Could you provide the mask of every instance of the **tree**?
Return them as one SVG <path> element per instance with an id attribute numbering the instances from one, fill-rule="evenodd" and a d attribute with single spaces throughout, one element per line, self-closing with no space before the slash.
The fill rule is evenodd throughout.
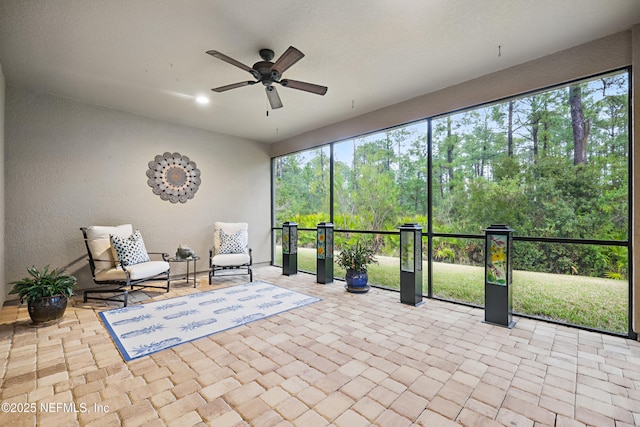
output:
<path id="1" fill-rule="evenodd" d="M 515 100 L 511 100 L 508 104 L 508 114 L 507 141 L 508 139 L 507 156 L 512 158 L 514 153 L 513 146 L 514 146 L 513 137 L 513 117 Z"/>
<path id="2" fill-rule="evenodd" d="M 479 234 L 490 223 L 507 223 L 524 236 L 625 240 L 629 233 L 629 116 L 628 73 L 618 73 L 565 87 L 537 93 L 493 105 L 432 119 L 429 151 L 423 122 L 419 131 L 417 124 L 365 136 L 335 144 L 334 151 L 341 161 L 334 159 L 333 182 L 336 213 L 332 219 L 338 228 L 357 230 L 394 230 L 405 220 L 415 218 L 426 223 L 430 219 L 435 232 Z M 329 160 L 326 147 L 274 159 L 276 216 L 278 220 L 288 220 L 298 214 L 303 215 L 298 222 L 313 225 L 328 205 L 329 179 Z M 601 275 L 608 273 L 624 276 L 624 254 L 618 255 L 605 247 L 527 242 L 520 242 L 514 266 L 536 271 Z M 439 250 L 453 249 L 455 262 L 471 262 L 480 249 L 473 249 L 467 244 L 440 240 Z M 376 249 L 384 253 L 395 253 L 394 239 L 370 234 Z M 432 212 L 428 211 L 428 181 L 432 188 Z M 432 177 L 428 177 L 430 160 Z"/>
<path id="3" fill-rule="evenodd" d="M 447 133 L 445 142 L 447 157 L 446 156 L 447 165 L 449 188 L 449 192 L 452 193 L 454 189 L 453 186 L 454 178 L 454 172 L 453 165 L 454 157 L 455 139 L 452 135 L 451 120 L 451 116 L 447 116 L 446 122 L 447 126 Z"/>
<path id="4" fill-rule="evenodd" d="M 406 216 L 423 215 L 427 215 L 428 187 L 427 188 L 428 164 L 428 151 L 426 137 L 426 135 L 412 136 L 409 145 L 407 149 L 399 151 L 399 166 L 397 184 L 400 189 L 401 211 Z"/>
<path id="5" fill-rule="evenodd" d="M 573 85 L 569 87 L 569 99 L 571 115 L 571 120 L 573 132 L 574 148 L 574 165 L 585 164 L 587 163 L 587 143 L 591 125 L 589 120 L 584 117 L 582 102 L 582 90 L 580 85 Z"/>

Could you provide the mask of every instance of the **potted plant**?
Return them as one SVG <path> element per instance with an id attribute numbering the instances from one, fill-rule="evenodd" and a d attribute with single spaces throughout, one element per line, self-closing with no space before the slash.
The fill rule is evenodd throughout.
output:
<path id="1" fill-rule="evenodd" d="M 367 269 L 369 264 L 378 262 L 375 258 L 373 250 L 366 246 L 362 246 L 359 242 L 352 246 L 348 246 L 342 249 L 338 254 L 336 258 L 337 264 L 346 270 L 345 279 L 347 284 L 346 289 L 350 292 L 362 293 L 369 291 Z"/>
<path id="2" fill-rule="evenodd" d="M 67 305 L 67 299 L 73 295 L 73 290 L 77 283 L 77 279 L 73 276 L 66 274 L 63 270 L 55 269 L 50 270 L 48 265 L 40 270 L 33 267 L 27 269 L 29 276 L 17 281 L 9 283 L 14 286 L 8 294 L 18 294 L 22 303 L 27 301 L 29 314 L 33 322 L 37 324 L 61 318 L 63 315 Z"/>

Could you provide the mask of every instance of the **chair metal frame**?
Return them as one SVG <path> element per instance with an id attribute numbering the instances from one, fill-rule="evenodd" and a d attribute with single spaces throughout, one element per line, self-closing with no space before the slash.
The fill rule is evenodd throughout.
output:
<path id="1" fill-rule="evenodd" d="M 217 276 L 220 277 L 236 275 L 243 275 L 248 274 L 250 278 L 250 282 L 254 281 L 253 280 L 252 261 L 252 249 L 248 247 L 249 262 L 241 265 L 225 266 L 213 265 L 214 250 L 213 248 L 209 250 L 209 263 L 210 267 L 209 276 L 209 285 L 211 285 L 213 277 L 216 277 L 215 274 L 216 271 L 247 269 L 247 272 L 229 273 Z"/>

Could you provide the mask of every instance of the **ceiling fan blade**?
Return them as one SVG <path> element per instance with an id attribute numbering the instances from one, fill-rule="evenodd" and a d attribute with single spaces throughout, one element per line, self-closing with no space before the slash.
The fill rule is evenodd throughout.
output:
<path id="1" fill-rule="evenodd" d="M 305 82 L 287 79 L 284 79 L 279 82 L 282 86 L 286 87 L 300 90 L 321 95 L 325 95 L 328 89 L 326 86 L 323 86 Z"/>
<path id="2" fill-rule="evenodd" d="M 258 83 L 254 81 L 247 81 L 243 82 L 240 82 L 223 86 L 211 89 L 212 91 L 217 92 L 222 92 L 233 89 L 249 85 L 252 85 L 256 83 Z"/>
<path id="3" fill-rule="evenodd" d="M 239 68 L 248 72 L 254 75 L 254 70 L 250 67 L 226 55 L 214 50 L 210 50 L 206 52 L 206 53 L 214 57 L 224 61 Z"/>
<path id="4" fill-rule="evenodd" d="M 265 86 L 267 97 L 271 106 L 272 109 L 276 109 L 284 107 L 279 96 L 274 86 Z"/>
<path id="5" fill-rule="evenodd" d="M 271 75 L 274 80 L 279 80 L 283 73 L 289 68 L 305 56 L 301 51 L 292 46 L 290 46 L 276 61 L 271 68 Z"/>

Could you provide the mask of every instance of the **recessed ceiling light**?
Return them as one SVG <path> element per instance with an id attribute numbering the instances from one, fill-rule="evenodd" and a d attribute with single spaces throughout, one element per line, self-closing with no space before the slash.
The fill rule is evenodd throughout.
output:
<path id="1" fill-rule="evenodd" d="M 202 104 L 207 104 L 210 102 L 209 98 L 208 98 L 204 96 L 199 96 L 195 99 L 197 103 Z"/>

